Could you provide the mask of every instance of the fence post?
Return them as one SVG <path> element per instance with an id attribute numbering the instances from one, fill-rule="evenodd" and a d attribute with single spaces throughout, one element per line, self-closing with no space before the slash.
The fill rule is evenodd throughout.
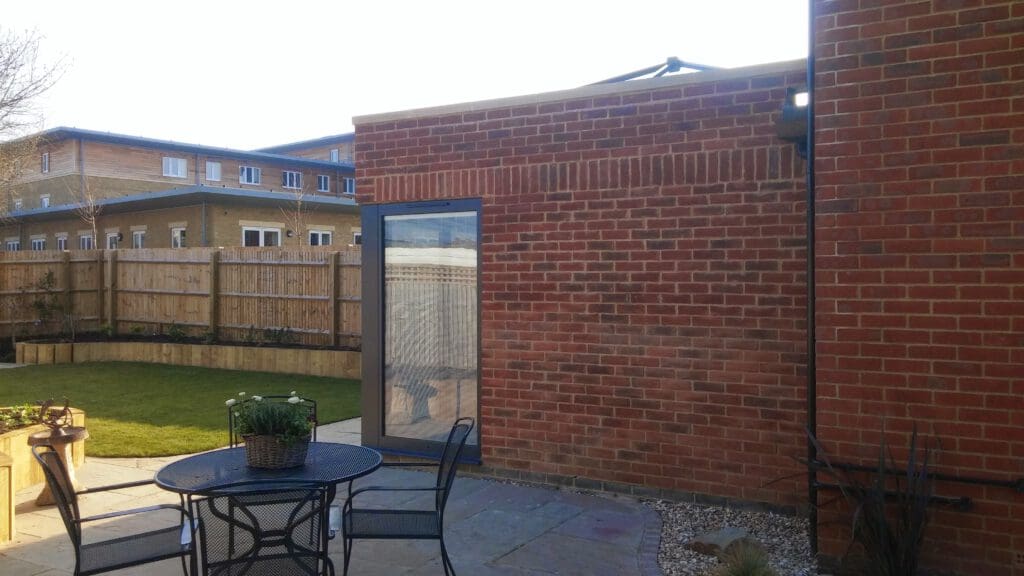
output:
<path id="1" fill-rule="evenodd" d="M 96 280 L 97 284 L 96 286 L 97 302 L 96 309 L 97 313 L 96 318 L 97 326 L 103 323 L 104 313 L 104 275 L 105 259 L 103 250 L 98 250 L 96 257 Z"/>
<path id="2" fill-rule="evenodd" d="M 61 320 L 63 328 L 65 322 L 70 323 L 67 327 L 73 334 L 73 330 L 70 324 L 73 313 L 73 303 L 72 280 L 73 282 L 70 254 L 70 251 L 63 251 L 61 255 L 62 257 L 62 272 L 64 277 L 62 284 L 62 303 L 63 317 Z"/>
<path id="3" fill-rule="evenodd" d="M 219 317 L 219 299 L 218 295 L 219 289 L 219 250 L 215 249 L 210 252 L 209 275 L 209 286 L 210 298 L 208 308 L 209 315 L 208 319 L 209 331 L 210 340 L 216 340 L 217 337 Z"/>
<path id="4" fill-rule="evenodd" d="M 329 292 L 330 338 L 330 346 L 337 347 L 339 343 L 339 333 L 338 304 L 340 283 L 338 277 L 340 252 L 331 252 L 329 262 Z"/>
<path id="5" fill-rule="evenodd" d="M 116 318 L 116 306 L 117 300 L 116 296 L 117 254 L 117 250 L 108 250 L 104 252 L 107 256 L 106 289 L 106 316 L 108 329 L 112 335 L 117 333 Z"/>

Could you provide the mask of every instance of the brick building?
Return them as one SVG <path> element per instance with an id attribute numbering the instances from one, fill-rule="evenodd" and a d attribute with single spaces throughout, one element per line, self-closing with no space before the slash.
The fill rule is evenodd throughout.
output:
<path id="1" fill-rule="evenodd" d="M 808 300 L 805 166 L 791 143 L 778 139 L 775 126 L 788 91 L 807 88 L 804 61 L 587 87 L 560 92 L 356 118 L 356 159 L 365 238 L 364 407 L 364 439 L 388 449 L 419 450 L 437 441 L 433 429 L 396 426 L 389 414 L 425 422 L 467 409 L 452 389 L 472 385 L 478 393 L 479 436 L 476 452 L 485 466 L 509 475 L 569 484 L 765 503 L 774 506 L 807 506 L 807 476 L 769 483 L 802 470 L 793 457 L 805 454 L 804 427 L 813 408 L 819 437 L 834 460 L 872 463 L 885 426 L 890 446 L 905 446 L 913 426 L 937 443 L 938 496 L 970 498 L 969 511 L 936 506 L 926 551 L 929 562 L 963 574 L 1011 574 L 1024 541 L 1024 459 L 1024 91 L 1024 4 L 1007 1 L 900 1 L 881 3 L 818 0 L 815 9 L 815 293 Z M 424 306 L 430 318 L 414 319 L 408 302 L 394 304 L 399 266 L 417 249 L 417 262 L 469 246 L 476 251 L 478 307 Z M 401 366 L 387 327 L 415 328 L 414 322 L 478 326 L 477 380 L 452 375 L 441 348 L 431 369 Z M 845 533 L 824 524 L 819 531 L 822 552 L 835 555 L 845 550 Z M 816 317 L 816 372 L 808 378 L 807 307 Z M 445 413 L 439 397 L 457 406 Z"/>
<path id="2" fill-rule="evenodd" d="M 37 162 L 23 172 L 6 199 L 9 214 L 0 227 L 0 245 L 4 250 L 203 246 L 352 244 L 359 233 L 358 211 L 354 201 L 354 166 L 340 157 L 299 143 L 287 146 L 292 155 L 211 147 L 68 128 L 58 128 L 41 133 Z M 95 204 L 97 217 L 95 232 L 87 216 L 79 206 Z M 301 196 L 303 209 L 296 211 L 296 199 Z"/>

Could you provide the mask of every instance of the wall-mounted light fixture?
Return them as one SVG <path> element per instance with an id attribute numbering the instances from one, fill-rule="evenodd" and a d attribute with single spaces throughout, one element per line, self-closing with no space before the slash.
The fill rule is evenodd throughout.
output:
<path id="1" fill-rule="evenodd" d="M 780 139 L 796 143 L 798 154 L 805 159 L 807 155 L 807 115 L 808 93 L 805 89 L 788 88 L 786 98 L 783 104 L 781 116 L 775 123 L 776 132 Z"/>
<path id="2" fill-rule="evenodd" d="M 291 230 L 287 230 L 286 233 L 286 237 L 291 238 L 294 236 L 294 232 Z"/>

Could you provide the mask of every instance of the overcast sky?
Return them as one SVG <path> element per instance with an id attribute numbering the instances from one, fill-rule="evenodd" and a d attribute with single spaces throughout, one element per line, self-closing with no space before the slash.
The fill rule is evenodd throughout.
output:
<path id="1" fill-rule="evenodd" d="M 222 0 L 159 2 L 6 0 L 1 25 L 14 30 L 36 29 L 43 37 L 44 58 L 52 61 L 63 55 L 67 72 L 43 101 L 45 127 L 67 126 L 216 146 L 249 149 L 352 131 L 352 116 L 552 91 L 576 87 L 659 63 L 670 57 L 727 68 L 804 57 L 807 45 L 806 0 L 729 0 L 619 1 L 519 0 L 512 2 L 436 0 L 432 2 L 364 1 L 232 1 Z"/>

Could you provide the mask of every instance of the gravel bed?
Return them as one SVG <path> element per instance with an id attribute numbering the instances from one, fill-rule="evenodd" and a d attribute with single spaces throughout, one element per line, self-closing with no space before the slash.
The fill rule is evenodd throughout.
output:
<path id="1" fill-rule="evenodd" d="M 664 501 L 645 502 L 659 513 L 662 519 L 662 539 L 659 554 L 659 564 L 665 576 L 709 576 L 719 564 L 715 557 L 703 555 L 688 548 L 684 545 L 696 536 L 726 527 L 739 527 L 747 529 L 750 537 L 760 543 L 769 554 L 771 564 L 780 576 L 812 576 L 818 574 L 815 560 L 811 553 L 808 537 L 808 524 L 806 519 L 766 512 L 760 512 L 705 505 Z"/>

